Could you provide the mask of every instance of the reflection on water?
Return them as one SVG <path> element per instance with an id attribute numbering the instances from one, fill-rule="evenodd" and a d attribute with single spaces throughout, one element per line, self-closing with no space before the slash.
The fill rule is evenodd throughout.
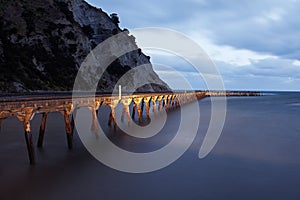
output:
<path id="1" fill-rule="evenodd" d="M 300 95 L 296 93 L 284 93 L 259 97 L 229 98 L 227 117 L 224 129 L 220 139 L 213 151 L 208 157 L 202 160 L 198 159 L 198 153 L 209 123 L 210 113 L 210 105 L 209 98 L 199 101 L 201 116 L 200 127 L 196 139 L 188 151 L 178 160 L 170 166 L 162 170 L 152 173 L 139 175 L 123 173 L 110 169 L 97 161 L 85 150 L 76 133 L 74 139 L 74 148 L 70 152 L 67 148 L 64 127 L 63 116 L 57 113 L 49 114 L 45 136 L 44 148 L 36 151 L 37 163 L 34 167 L 28 165 L 27 154 L 22 129 L 22 125 L 15 117 L 3 121 L 0 136 L 0 199 L 146 199 L 266 199 L 297 199 L 300 195 L 299 187 L 300 183 L 300 107 L 296 105 L 300 100 Z M 172 140 L 177 129 L 181 111 L 177 110 L 168 113 L 167 124 L 160 133 L 148 139 L 134 138 L 119 131 L 115 134 L 112 128 L 107 127 L 109 108 L 103 107 L 99 113 L 100 123 L 108 137 L 117 145 L 125 149 L 137 152 L 149 152 L 160 148 Z M 42 116 L 33 119 L 32 127 L 36 143 L 39 125 Z"/>

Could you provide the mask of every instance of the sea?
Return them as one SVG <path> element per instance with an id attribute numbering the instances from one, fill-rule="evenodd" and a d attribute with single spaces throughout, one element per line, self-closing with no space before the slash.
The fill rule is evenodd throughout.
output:
<path id="1" fill-rule="evenodd" d="M 74 134 L 74 145 L 72 150 L 68 150 L 64 128 L 63 116 L 59 113 L 53 113 L 49 114 L 46 128 L 45 139 L 43 148 L 35 150 L 36 162 L 33 166 L 29 165 L 22 125 L 16 118 L 10 118 L 3 121 L 0 136 L 0 200 L 24 199 L 33 200 L 47 199 L 45 200 L 76 199 L 131 200 L 136 199 L 147 200 L 160 199 L 183 200 L 213 200 L 226 199 L 235 200 L 300 199 L 300 93 L 294 92 L 265 92 L 263 96 L 249 97 L 227 97 L 227 103 L 226 120 L 219 140 L 211 152 L 205 158 L 200 159 L 198 154 L 209 125 L 211 116 L 211 102 L 209 98 L 199 100 L 200 116 L 200 122 L 194 120 L 191 115 L 182 116 L 199 124 L 196 138 L 184 154 L 170 165 L 156 171 L 145 173 L 128 173 L 115 170 L 99 161 L 86 149 L 77 133 Z M 180 109 L 169 110 L 167 114 L 167 121 L 164 127 L 157 135 L 146 139 L 133 137 L 119 130 L 115 133 L 107 124 L 109 108 L 104 106 L 98 112 L 99 122 L 109 139 L 116 145 L 125 150 L 140 153 L 151 152 L 162 148 L 174 138 L 178 128 L 181 117 Z M 35 143 L 37 142 L 39 126 L 42 116 L 38 115 L 32 120 L 32 131 Z M 145 121 L 143 126 L 150 122 Z"/>

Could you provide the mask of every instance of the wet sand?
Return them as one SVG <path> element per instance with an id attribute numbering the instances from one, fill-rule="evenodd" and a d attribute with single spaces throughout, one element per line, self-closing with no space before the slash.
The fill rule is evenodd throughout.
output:
<path id="1" fill-rule="evenodd" d="M 22 125 L 15 117 L 3 121 L 0 137 L 0 199 L 106 199 L 110 200 L 117 199 L 206 199 L 297 199 L 300 195 L 300 128 L 299 121 L 300 107 L 295 105 L 295 97 L 293 100 L 269 96 L 271 97 L 257 97 L 229 98 L 227 118 L 221 138 L 211 154 L 201 161 L 198 157 L 198 153 L 209 122 L 210 103 L 208 98 L 200 101 L 201 115 L 200 127 L 196 139 L 190 148 L 181 158 L 171 165 L 161 170 L 145 174 L 130 174 L 116 171 L 100 163 L 89 154 L 81 142 L 77 134 L 74 135 L 74 145 L 72 150 L 68 150 L 64 130 L 63 116 L 58 113 L 51 113 L 48 118 L 43 149 L 36 148 L 37 165 L 29 166 Z M 115 136 L 112 129 L 106 128 L 106 132 L 112 141 L 125 149 L 141 152 L 158 149 L 171 140 L 177 127 L 181 112 L 177 110 L 168 113 L 168 123 L 162 132 L 156 137 L 145 140 L 135 140 L 119 131 Z M 32 127 L 35 143 L 37 140 L 41 116 L 39 115 L 33 119 Z M 102 108 L 100 112 L 102 125 L 106 124 L 109 114 L 101 115 L 108 112 L 108 108 Z"/>

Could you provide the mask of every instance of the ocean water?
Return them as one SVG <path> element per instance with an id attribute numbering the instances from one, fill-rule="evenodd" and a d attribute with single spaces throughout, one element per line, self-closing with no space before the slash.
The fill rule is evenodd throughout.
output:
<path id="1" fill-rule="evenodd" d="M 268 93 L 264 96 L 256 97 L 228 97 L 227 102 L 227 116 L 221 136 L 217 144 L 209 155 L 203 159 L 198 159 L 198 153 L 207 130 L 210 118 L 210 98 L 199 100 L 201 118 L 198 133 L 192 145 L 183 156 L 169 166 L 158 171 L 144 174 L 131 174 L 117 171 L 106 166 L 95 159 L 84 147 L 77 134 L 74 135 L 74 145 L 73 150 L 68 150 L 64 130 L 63 116 L 58 113 L 51 113 L 48 119 L 44 145 L 43 149 L 36 149 L 37 165 L 29 166 L 21 123 L 15 117 L 3 121 L 0 137 L 0 199 L 102 199 L 111 200 L 120 199 L 124 200 L 131 199 L 198 199 L 300 199 L 300 93 Z M 180 110 L 174 110 L 168 113 L 168 119 L 166 125 L 158 135 L 148 139 L 136 139 L 120 131 L 114 134 L 113 130 L 107 127 L 109 108 L 102 107 L 99 113 L 100 123 L 110 140 L 124 149 L 136 152 L 147 152 L 159 149 L 171 141 L 179 126 Z M 36 116 L 32 123 L 32 131 L 36 143 L 41 116 Z M 193 120 L 190 116 L 186 116 L 189 120 Z"/>

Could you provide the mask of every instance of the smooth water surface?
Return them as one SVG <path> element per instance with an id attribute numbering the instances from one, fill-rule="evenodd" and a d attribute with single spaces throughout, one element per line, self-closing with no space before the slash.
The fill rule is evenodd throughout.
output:
<path id="1" fill-rule="evenodd" d="M 210 102 L 209 98 L 199 101 L 201 118 L 198 134 L 193 144 L 181 158 L 171 165 L 159 171 L 146 174 L 129 174 L 116 171 L 107 167 L 96 160 L 90 155 L 82 144 L 76 133 L 74 137 L 74 147 L 72 151 L 67 149 L 64 127 L 63 116 L 58 113 L 50 113 L 47 124 L 44 147 L 36 150 L 37 162 L 35 166 L 29 166 L 21 123 L 15 117 L 3 121 L 0 137 L 0 199 L 108 199 L 147 199 L 151 200 L 156 199 L 250 199 L 300 199 L 300 93 L 276 93 L 278 94 L 259 97 L 232 97 L 228 98 L 227 116 L 224 129 L 219 141 L 209 156 L 202 160 L 198 159 L 198 153 L 208 126 L 210 117 Z M 153 151 L 162 147 L 172 139 L 177 130 L 180 117 L 180 110 L 174 110 L 168 113 L 168 121 L 161 133 L 149 139 L 135 139 L 119 131 L 115 136 L 113 131 L 106 126 L 108 117 L 108 108 L 102 107 L 99 113 L 100 122 L 110 139 L 116 144 L 122 148 L 136 152 L 146 152 Z M 36 116 L 31 124 L 36 143 L 41 116 Z"/>

